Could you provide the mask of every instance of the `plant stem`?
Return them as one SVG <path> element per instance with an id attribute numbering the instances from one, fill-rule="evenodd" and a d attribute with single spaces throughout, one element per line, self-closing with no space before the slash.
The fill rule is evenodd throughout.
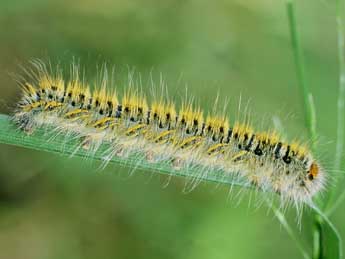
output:
<path id="1" fill-rule="evenodd" d="M 322 245 L 323 231 L 322 227 L 323 223 L 322 219 L 317 213 L 314 219 L 313 234 L 313 259 L 319 259 L 323 258 L 323 252 Z"/>
<path id="2" fill-rule="evenodd" d="M 145 158 L 135 155 L 126 157 L 112 156 L 111 158 L 107 158 L 109 146 L 105 144 L 100 147 L 96 152 L 91 152 L 81 147 L 80 141 L 72 136 L 60 136 L 53 132 L 49 132 L 49 130 L 37 129 L 34 133 L 29 135 L 20 130 L 18 130 L 7 115 L 0 114 L 0 143 L 8 144 L 42 151 L 57 153 L 63 155 L 81 157 L 92 160 L 98 160 L 104 163 L 106 158 L 111 163 L 116 163 L 121 165 L 138 169 L 142 169 L 175 176 L 180 176 L 189 177 L 193 179 L 203 180 L 248 188 L 252 188 L 252 186 L 243 182 L 241 182 L 235 174 L 224 173 L 223 171 L 217 170 L 201 174 L 199 170 L 190 168 L 188 169 L 174 170 L 169 163 L 153 163 L 147 162 Z"/>
<path id="3" fill-rule="evenodd" d="M 339 73 L 339 88 L 337 106 L 337 142 L 336 149 L 335 166 L 335 170 L 340 170 L 341 166 L 342 155 L 344 151 L 345 127 L 345 76 L 345 37 L 344 33 L 345 27 L 344 21 L 345 11 L 345 4 L 344 0 L 337 0 L 337 23 L 338 45 L 338 51 Z"/>
<path id="4" fill-rule="evenodd" d="M 338 46 L 338 55 L 339 77 L 339 85 L 337 107 L 337 132 L 336 145 L 334 167 L 335 174 L 334 181 L 337 185 L 343 178 L 340 173 L 341 169 L 341 164 L 344 152 L 345 132 L 345 48 L 345 0 L 337 0 L 336 5 L 337 14 L 336 15 L 337 24 Z M 330 193 L 326 209 L 327 214 L 330 215 L 334 212 L 337 207 L 342 203 L 345 198 L 345 191 L 342 191 L 341 194 L 337 195 L 336 194 L 339 188 L 333 188 Z"/>
<path id="5" fill-rule="evenodd" d="M 291 41 L 294 58 L 296 69 L 296 73 L 299 86 L 302 92 L 303 101 L 305 114 L 305 122 L 308 129 L 311 137 L 317 136 L 313 130 L 311 119 L 312 118 L 311 113 L 312 113 L 310 104 L 309 99 L 309 94 L 310 92 L 306 78 L 306 75 L 304 65 L 304 59 L 303 52 L 301 47 L 299 33 L 298 35 L 297 25 L 294 7 L 294 1 L 287 1 L 287 12 L 289 24 Z"/>
<path id="6" fill-rule="evenodd" d="M 315 151 L 316 149 L 316 142 L 317 138 L 316 127 L 316 115 L 314 103 L 313 98 L 308 85 L 306 78 L 304 64 L 304 60 L 303 53 L 297 28 L 296 18 L 293 1 L 289 1 L 287 4 L 287 12 L 289 23 L 291 41 L 294 57 L 296 69 L 297 78 L 299 86 L 301 90 L 303 97 L 303 101 L 305 113 L 305 123 L 312 141 L 312 150 Z M 318 214 L 314 213 L 313 217 L 315 223 L 313 227 L 313 259 L 321 259 L 323 256 L 323 240 L 322 236 L 323 230 L 323 225 L 319 218 Z"/>

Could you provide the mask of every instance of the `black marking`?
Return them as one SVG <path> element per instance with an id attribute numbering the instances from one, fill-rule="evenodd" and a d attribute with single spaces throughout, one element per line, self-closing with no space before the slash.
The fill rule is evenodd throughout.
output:
<path id="1" fill-rule="evenodd" d="M 227 136 L 226 143 L 229 143 L 233 132 L 233 130 L 231 127 L 228 131 Z"/>
<path id="2" fill-rule="evenodd" d="M 311 174 L 308 174 L 308 178 L 311 182 L 314 178 L 315 177 Z"/>
<path id="3" fill-rule="evenodd" d="M 275 150 L 274 151 L 275 158 L 279 158 L 280 156 L 280 151 L 282 147 L 282 143 L 280 141 L 276 146 Z"/>
<path id="4" fill-rule="evenodd" d="M 124 111 L 125 113 L 129 113 L 130 110 L 129 107 L 125 107 Z"/>
<path id="5" fill-rule="evenodd" d="M 203 136 L 205 128 L 205 127 L 206 126 L 204 122 L 202 125 L 200 136 Z"/>
<path id="6" fill-rule="evenodd" d="M 99 100 L 97 99 L 95 102 L 96 107 L 98 107 L 100 104 Z"/>
<path id="7" fill-rule="evenodd" d="M 36 92 L 36 101 L 40 101 L 41 100 L 41 96 L 39 92 Z"/>
<path id="8" fill-rule="evenodd" d="M 121 114 L 122 112 L 118 110 L 117 110 L 115 114 L 115 118 L 121 118 Z"/>
<path id="9" fill-rule="evenodd" d="M 73 97 L 72 96 L 72 92 L 69 92 L 68 95 L 69 98 Z"/>
<path id="10" fill-rule="evenodd" d="M 283 160 L 286 164 L 290 164 L 292 160 L 291 157 L 287 156 L 285 156 L 284 155 Z"/>
<path id="11" fill-rule="evenodd" d="M 91 110 L 92 106 L 93 105 L 89 104 L 87 106 L 87 110 Z"/>
<path id="12" fill-rule="evenodd" d="M 72 101 L 71 104 L 73 107 L 76 105 L 75 101 Z"/>
<path id="13" fill-rule="evenodd" d="M 54 92 L 55 91 L 57 90 L 57 86 L 53 85 L 52 84 L 51 88 Z"/>
<path id="14" fill-rule="evenodd" d="M 149 125 L 150 124 L 150 120 L 151 112 L 150 109 L 147 113 L 146 124 Z"/>
<path id="15" fill-rule="evenodd" d="M 85 100 L 85 95 L 84 94 L 80 94 L 79 97 L 82 102 Z"/>
<path id="16" fill-rule="evenodd" d="M 255 134 L 252 134 L 251 138 L 250 138 L 249 142 L 245 148 L 246 151 L 250 151 L 251 148 L 253 144 L 253 142 L 255 138 Z"/>
<path id="17" fill-rule="evenodd" d="M 259 143 L 254 151 L 254 154 L 258 156 L 259 156 L 263 155 L 263 151 L 261 150 L 259 146 L 260 145 Z"/>
<path id="18" fill-rule="evenodd" d="M 194 119 L 193 124 L 195 126 L 199 125 L 198 124 L 198 120 L 196 119 Z"/>
<path id="19" fill-rule="evenodd" d="M 287 149 L 285 155 L 284 154 L 283 160 L 286 164 L 290 164 L 291 162 L 291 157 L 289 155 L 290 151 L 290 147 L 288 144 Z"/>
<path id="20" fill-rule="evenodd" d="M 53 97 L 52 93 L 51 95 L 50 93 L 48 96 L 49 99 L 52 99 Z"/>
<path id="21" fill-rule="evenodd" d="M 100 115 L 103 115 L 104 114 L 104 110 L 102 109 L 100 109 L 99 112 Z"/>

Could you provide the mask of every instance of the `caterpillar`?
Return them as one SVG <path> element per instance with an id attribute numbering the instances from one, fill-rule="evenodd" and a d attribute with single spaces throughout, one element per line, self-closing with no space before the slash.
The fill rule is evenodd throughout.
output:
<path id="1" fill-rule="evenodd" d="M 167 96 L 153 97 L 150 103 L 139 89 L 129 85 L 121 99 L 105 76 L 92 91 L 89 85 L 81 78 L 78 66 L 73 63 L 68 80 L 59 68 L 55 74 L 44 62 L 33 62 L 33 67 L 28 73 L 29 79 L 23 77 L 18 81 L 22 89 L 22 96 L 13 115 L 13 120 L 19 128 L 29 133 L 39 128 L 44 128 L 64 134 L 75 135 L 86 150 L 95 151 L 105 142 L 110 146 L 106 161 L 115 156 L 127 156 L 133 153 L 140 153 L 149 163 L 167 162 L 175 170 L 190 168 L 204 172 L 216 170 L 224 174 L 232 174 L 258 190 L 278 194 L 283 201 L 293 203 L 298 206 L 312 202 L 312 197 L 324 190 L 326 175 L 320 164 L 306 147 L 295 142 L 290 143 L 283 140 L 274 131 L 266 132 L 257 132 L 248 123 L 230 122 L 226 115 L 208 113 L 205 117 L 203 110 L 190 102 L 184 101 L 179 109 Z"/>

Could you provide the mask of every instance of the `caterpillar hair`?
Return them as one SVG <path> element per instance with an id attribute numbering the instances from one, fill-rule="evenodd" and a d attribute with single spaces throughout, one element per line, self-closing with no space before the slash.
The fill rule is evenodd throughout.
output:
<path id="1" fill-rule="evenodd" d="M 205 115 L 204 111 L 186 99 L 178 110 L 174 102 L 163 92 L 159 95 L 153 95 L 148 102 L 143 91 L 135 87 L 133 81 L 126 89 L 121 99 L 105 74 L 92 89 L 80 74 L 80 69 L 74 63 L 67 78 L 59 67 L 53 73 L 49 66 L 40 61 L 35 61 L 30 69 L 26 69 L 26 75 L 19 79 L 23 94 L 12 118 L 19 127 L 29 133 L 39 128 L 44 128 L 60 134 L 72 135 L 80 140 L 80 146 L 92 153 L 105 143 L 109 146 L 104 157 L 105 163 L 115 156 L 127 156 L 133 154 L 138 154 L 150 163 L 166 162 L 175 170 L 192 168 L 204 175 L 213 170 L 226 175 L 232 175 L 260 191 L 279 194 L 283 203 L 292 203 L 298 207 L 312 203 L 313 196 L 321 192 L 325 185 L 325 171 L 306 146 L 294 142 L 290 143 L 283 140 L 273 131 L 257 132 L 247 123 L 231 122 L 225 114 L 215 112 Z"/>

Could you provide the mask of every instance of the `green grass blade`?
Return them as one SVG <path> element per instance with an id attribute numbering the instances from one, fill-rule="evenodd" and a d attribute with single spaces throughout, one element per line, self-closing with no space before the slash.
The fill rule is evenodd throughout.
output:
<path id="1" fill-rule="evenodd" d="M 299 250 L 301 253 L 304 259 L 311 259 L 311 257 L 306 250 L 302 242 L 296 236 L 292 228 L 288 222 L 287 221 L 285 216 L 281 211 L 280 209 L 275 206 L 271 203 L 269 203 L 270 206 L 274 212 L 274 213 L 276 217 L 280 222 L 285 230 L 296 245 Z"/>
<path id="2" fill-rule="evenodd" d="M 339 85 L 337 107 L 337 131 L 336 146 L 334 166 L 335 176 L 335 183 L 341 183 L 343 178 L 340 173 L 341 171 L 342 160 L 344 159 L 345 126 L 345 48 L 345 0 L 337 0 L 337 23 L 338 45 L 338 52 L 339 74 Z M 331 215 L 345 199 L 345 193 L 344 189 L 339 195 L 338 193 L 339 189 L 343 188 L 344 184 L 339 184 L 341 185 L 337 188 L 332 189 L 329 197 L 326 211 L 327 215 Z"/>
<path id="3" fill-rule="evenodd" d="M 316 140 L 316 132 L 312 130 L 316 129 L 311 125 L 313 124 L 312 119 L 312 110 L 309 98 L 310 90 L 307 82 L 305 70 L 304 65 L 304 57 L 302 49 L 300 42 L 300 37 L 297 28 L 297 24 L 293 1 L 287 1 L 287 12 L 290 32 L 291 42 L 294 58 L 296 68 L 296 72 L 298 83 L 302 93 L 305 115 L 306 126 L 309 130 L 311 137 L 315 138 L 314 141 Z"/>
<path id="4" fill-rule="evenodd" d="M 40 129 L 36 130 L 33 134 L 29 135 L 18 129 L 11 121 L 9 116 L 0 114 L 0 143 L 18 146 L 31 149 L 56 153 L 67 156 L 72 156 L 81 157 L 103 161 L 104 159 L 104 153 L 108 147 L 103 146 L 95 153 L 91 156 L 88 151 L 82 148 L 76 149 L 81 144 L 78 140 L 71 137 L 69 138 L 65 136 L 56 136 L 56 133 L 50 133 L 46 130 Z M 214 182 L 251 188 L 251 186 L 238 180 L 234 174 L 225 173 L 222 171 L 212 171 L 201 174 L 199 171 L 191 169 L 187 170 L 175 170 L 167 164 L 161 163 L 150 163 L 144 160 L 138 160 L 138 156 L 131 156 L 124 158 L 113 156 L 109 163 L 115 163 L 133 168 L 142 169 L 175 176 L 181 176 L 194 178 L 200 180 L 210 181 Z"/>
<path id="5" fill-rule="evenodd" d="M 304 60 L 303 53 L 297 28 L 296 18 L 293 1 L 289 1 L 287 4 L 287 10 L 292 46 L 296 68 L 297 78 L 303 97 L 305 113 L 305 122 L 312 140 L 312 149 L 315 153 L 317 144 L 316 117 L 315 107 L 306 78 L 304 64 Z M 313 216 L 314 217 L 313 240 L 313 259 L 319 259 L 323 258 L 326 245 L 327 246 L 334 245 L 339 252 L 337 258 L 342 258 L 342 239 L 336 227 L 333 225 L 322 211 L 314 208 L 315 212 Z M 322 233 L 324 230 L 324 226 L 323 222 L 326 222 L 337 239 L 337 244 L 330 244 L 330 241 L 324 239 Z M 321 215 L 325 221 L 319 221 Z M 321 203 L 319 199 L 317 203 Z M 322 205 L 325 206 L 325 201 Z"/>

